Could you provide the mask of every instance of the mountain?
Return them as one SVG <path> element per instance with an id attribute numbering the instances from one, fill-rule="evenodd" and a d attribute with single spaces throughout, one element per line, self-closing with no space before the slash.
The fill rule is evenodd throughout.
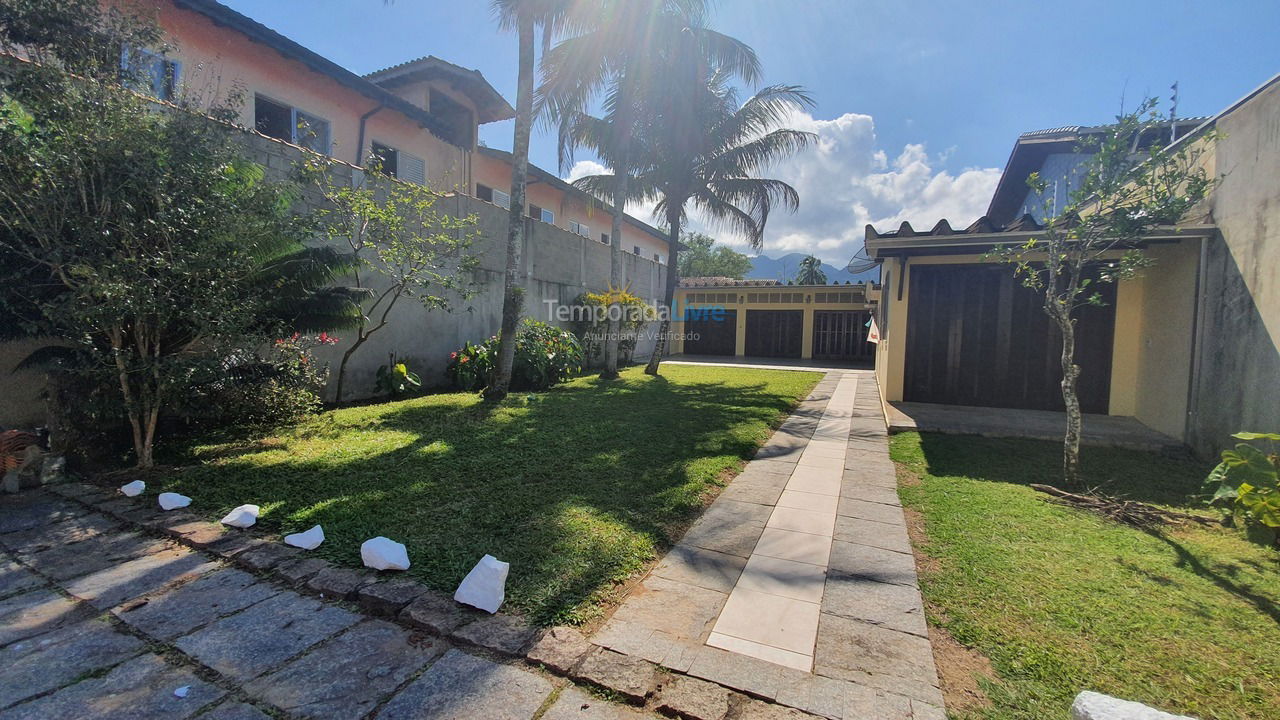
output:
<path id="1" fill-rule="evenodd" d="M 794 280 L 801 261 L 807 256 L 803 253 L 791 253 L 775 259 L 762 254 L 751 259 L 753 265 L 752 270 L 747 273 L 746 279 L 768 279 L 785 281 Z M 836 283 L 843 284 L 847 281 L 853 283 L 866 281 L 879 282 L 880 272 L 878 267 L 862 273 L 853 274 L 824 262 L 821 267 L 827 278 L 828 283 Z"/>

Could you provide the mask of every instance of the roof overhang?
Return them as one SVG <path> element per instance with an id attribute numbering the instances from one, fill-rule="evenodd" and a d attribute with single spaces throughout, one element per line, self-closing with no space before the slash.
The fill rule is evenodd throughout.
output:
<path id="1" fill-rule="evenodd" d="M 1044 230 L 1017 230 L 1009 231 L 944 235 L 920 235 L 907 237 L 885 236 L 867 238 L 866 247 L 868 256 L 875 258 L 984 254 L 1000 246 L 1019 245 L 1044 234 Z M 1178 242 L 1188 239 L 1211 238 L 1217 233 L 1216 225 L 1201 225 L 1173 226 L 1159 228 L 1142 239 L 1140 246 Z"/>
<path id="2" fill-rule="evenodd" d="M 478 111 L 478 122 L 482 124 L 510 119 L 515 116 L 515 110 L 506 100 L 484 77 L 479 71 L 462 67 L 433 56 L 428 56 L 364 75 L 365 79 L 383 88 L 393 88 L 420 81 L 444 81 L 467 97 L 475 104 Z"/>

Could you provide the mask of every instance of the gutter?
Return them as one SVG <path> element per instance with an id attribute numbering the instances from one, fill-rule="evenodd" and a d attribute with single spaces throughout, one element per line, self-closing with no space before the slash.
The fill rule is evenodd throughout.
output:
<path id="1" fill-rule="evenodd" d="M 363 167 L 365 160 L 362 155 L 363 147 L 365 143 L 367 121 L 387 106 L 380 102 L 372 109 L 362 115 L 359 120 L 358 139 L 356 150 L 356 156 L 354 162 L 357 166 Z"/>

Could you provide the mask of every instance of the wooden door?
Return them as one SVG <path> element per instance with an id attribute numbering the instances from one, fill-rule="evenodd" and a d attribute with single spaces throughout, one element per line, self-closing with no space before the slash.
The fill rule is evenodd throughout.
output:
<path id="1" fill-rule="evenodd" d="M 700 355 L 734 356 L 736 341 L 736 310 L 727 310 L 719 308 L 713 312 L 709 310 L 691 309 L 687 310 L 684 325 L 684 353 Z"/>
<path id="2" fill-rule="evenodd" d="M 749 356 L 764 357 L 799 358 L 802 350 L 803 310 L 747 310 L 746 323 L 745 354 Z"/>
<path id="3" fill-rule="evenodd" d="M 869 330 L 866 325 L 870 316 L 867 311 L 837 311 L 815 310 L 814 315 L 813 346 L 813 358 L 818 359 L 863 362 L 873 361 L 874 355 L 874 345 L 867 342 L 867 334 Z"/>
<path id="4" fill-rule="evenodd" d="M 919 265 L 911 268 L 903 396 L 906 401 L 1062 411 L 1059 330 L 1042 310 L 1042 295 L 1023 287 L 1007 265 Z M 1103 283 L 1096 285 L 1106 305 L 1078 310 L 1077 335 L 1077 363 L 1082 369 L 1078 390 L 1083 412 L 1104 413 L 1108 411 L 1115 312 L 1115 285 Z"/>

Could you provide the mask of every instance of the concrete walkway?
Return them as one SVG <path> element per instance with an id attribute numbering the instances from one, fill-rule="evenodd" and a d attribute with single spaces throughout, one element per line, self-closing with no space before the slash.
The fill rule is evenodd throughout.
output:
<path id="1" fill-rule="evenodd" d="M 886 426 L 872 373 L 865 371 L 832 371 L 824 379 L 700 519 L 591 640 L 615 651 L 641 657 L 671 669 L 825 717 L 896 719 L 945 717 L 902 509 L 898 501 L 894 467 L 888 457 Z"/>

